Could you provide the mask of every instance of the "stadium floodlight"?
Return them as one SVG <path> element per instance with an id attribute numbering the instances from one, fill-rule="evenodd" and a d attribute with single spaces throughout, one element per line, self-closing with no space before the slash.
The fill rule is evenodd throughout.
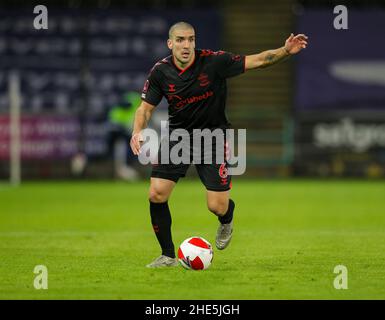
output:
<path id="1" fill-rule="evenodd" d="M 21 154 L 21 141 L 20 108 L 21 102 L 20 81 L 19 74 L 14 71 L 9 73 L 9 77 L 8 81 L 9 87 L 10 115 L 10 124 L 9 128 L 10 132 L 10 143 L 9 147 L 10 153 L 10 183 L 15 186 L 19 185 L 21 181 L 21 166 L 20 162 Z"/>

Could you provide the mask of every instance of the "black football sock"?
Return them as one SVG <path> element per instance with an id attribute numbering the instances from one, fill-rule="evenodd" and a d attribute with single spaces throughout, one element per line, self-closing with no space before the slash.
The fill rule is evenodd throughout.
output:
<path id="1" fill-rule="evenodd" d="M 168 202 L 160 203 L 154 203 L 150 201 L 150 207 L 151 221 L 154 231 L 162 250 L 162 254 L 170 257 L 175 259 L 175 254 L 174 245 L 172 241 L 171 229 L 171 225 L 172 221 L 170 211 L 168 206 Z"/>
<path id="2" fill-rule="evenodd" d="M 219 216 L 218 219 L 219 220 L 221 224 L 227 224 L 231 222 L 233 218 L 233 214 L 235 206 L 235 204 L 233 200 L 229 199 L 229 202 L 228 209 L 224 216 Z"/>

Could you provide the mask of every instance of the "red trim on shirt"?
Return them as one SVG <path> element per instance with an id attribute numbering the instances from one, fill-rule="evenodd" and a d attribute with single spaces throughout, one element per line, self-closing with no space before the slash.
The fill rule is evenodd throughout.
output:
<path id="1" fill-rule="evenodd" d="M 182 74 L 191 67 L 194 63 L 196 59 L 196 55 L 194 52 L 194 59 L 190 65 L 183 69 L 181 68 L 176 64 L 174 59 L 175 59 L 173 55 L 172 58 L 173 63 L 177 69 L 181 71 L 179 74 L 180 75 Z"/>

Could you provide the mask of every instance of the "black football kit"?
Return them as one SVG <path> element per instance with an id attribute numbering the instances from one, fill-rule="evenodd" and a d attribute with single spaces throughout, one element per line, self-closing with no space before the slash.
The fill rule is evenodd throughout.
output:
<path id="1" fill-rule="evenodd" d="M 141 99 L 152 105 L 157 106 L 164 96 L 168 102 L 168 123 L 170 133 L 178 129 L 185 129 L 192 137 L 194 129 L 219 129 L 223 131 L 230 126 L 225 114 L 226 97 L 227 93 L 226 79 L 240 74 L 245 71 L 245 56 L 220 51 L 214 52 L 210 50 L 195 50 L 195 59 L 189 67 L 182 69 L 176 65 L 171 55 L 161 60 L 154 65 L 144 86 Z M 218 191 L 225 191 L 231 188 L 231 177 L 227 174 L 228 170 L 226 156 L 223 163 L 218 163 L 214 160 L 212 164 L 200 163 L 195 165 L 200 178 L 207 190 Z M 180 177 L 184 177 L 190 164 L 183 163 L 177 164 L 171 162 L 167 164 L 161 162 L 162 141 L 159 151 L 158 164 L 154 164 L 151 176 L 167 179 L 177 182 Z M 171 143 L 168 139 L 168 151 L 178 142 Z M 225 155 L 228 151 L 226 147 L 226 142 L 224 142 L 223 149 Z M 215 142 L 212 147 L 216 151 Z"/>

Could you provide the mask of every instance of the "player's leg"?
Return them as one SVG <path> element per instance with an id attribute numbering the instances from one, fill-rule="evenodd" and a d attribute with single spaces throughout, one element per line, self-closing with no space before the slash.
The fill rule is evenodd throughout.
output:
<path id="1" fill-rule="evenodd" d="M 167 179 L 157 178 L 152 177 L 149 192 L 150 210 L 151 218 L 151 222 L 155 233 L 162 250 L 162 254 L 170 257 L 175 258 L 174 246 L 172 241 L 171 230 L 171 216 L 170 211 L 168 205 L 168 200 L 174 187 L 176 182 Z"/>
<path id="2" fill-rule="evenodd" d="M 172 240 L 171 227 L 172 222 L 171 215 L 168 204 L 168 200 L 177 181 L 155 177 L 151 177 L 150 189 L 149 190 L 150 213 L 152 226 L 162 251 L 162 255 L 146 267 L 153 267 L 174 266 L 178 264 L 175 258 L 175 252 L 174 245 Z"/>
<path id="3" fill-rule="evenodd" d="M 213 213 L 218 216 L 219 219 L 224 216 L 225 216 L 229 206 L 229 191 L 213 191 L 207 190 L 206 197 L 207 195 L 207 206 L 209 210 Z"/>
<path id="4" fill-rule="evenodd" d="M 189 165 L 182 164 L 178 165 L 168 164 L 161 164 L 153 166 L 151 175 L 151 182 L 149 192 L 150 212 L 152 225 L 156 236 L 162 251 L 162 255 L 146 267 L 155 267 L 174 266 L 178 265 L 177 261 L 175 258 L 175 248 L 172 240 L 171 227 L 172 222 L 170 210 L 168 204 L 168 200 L 179 178 L 184 177 Z"/>
<path id="5" fill-rule="evenodd" d="M 233 215 L 235 204 L 233 200 L 229 198 L 229 191 L 231 187 L 231 177 L 228 173 L 226 162 L 222 164 L 207 164 L 195 165 L 202 182 L 205 186 L 207 190 L 207 203 L 208 209 L 216 215 L 217 215 L 220 223 L 217 231 L 216 242 L 216 247 L 220 250 L 225 249 L 231 241 L 233 228 Z"/>
<path id="6" fill-rule="evenodd" d="M 154 164 L 152 168 L 150 189 L 149 190 L 150 213 L 152 226 L 162 251 L 162 255 L 146 267 L 154 267 L 173 266 L 178 265 L 175 255 L 175 248 L 172 239 L 171 228 L 172 220 L 170 210 L 168 204 L 168 200 L 176 183 L 178 182 L 179 178 L 184 177 L 189 167 L 189 164 L 175 164 L 170 160 L 166 163 L 162 163 L 162 154 L 171 150 L 173 144 L 166 140 L 162 140 L 160 148 L 159 148 L 157 164 Z"/>
<path id="7" fill-rule="evenodd" d="M 233 227 L 233 213 L 235 208 L 235 204 L 233 200 L 229 198 L 229 191 L 213 191 L 207 190 L 207 205 L 209 210 L 219 217 L 218 218 L 220 223 L 217 231 L 216 240 L 216 246 L 219 250 L 223 250 L 228 246 L 230 242 L 232 237 Z"/>

